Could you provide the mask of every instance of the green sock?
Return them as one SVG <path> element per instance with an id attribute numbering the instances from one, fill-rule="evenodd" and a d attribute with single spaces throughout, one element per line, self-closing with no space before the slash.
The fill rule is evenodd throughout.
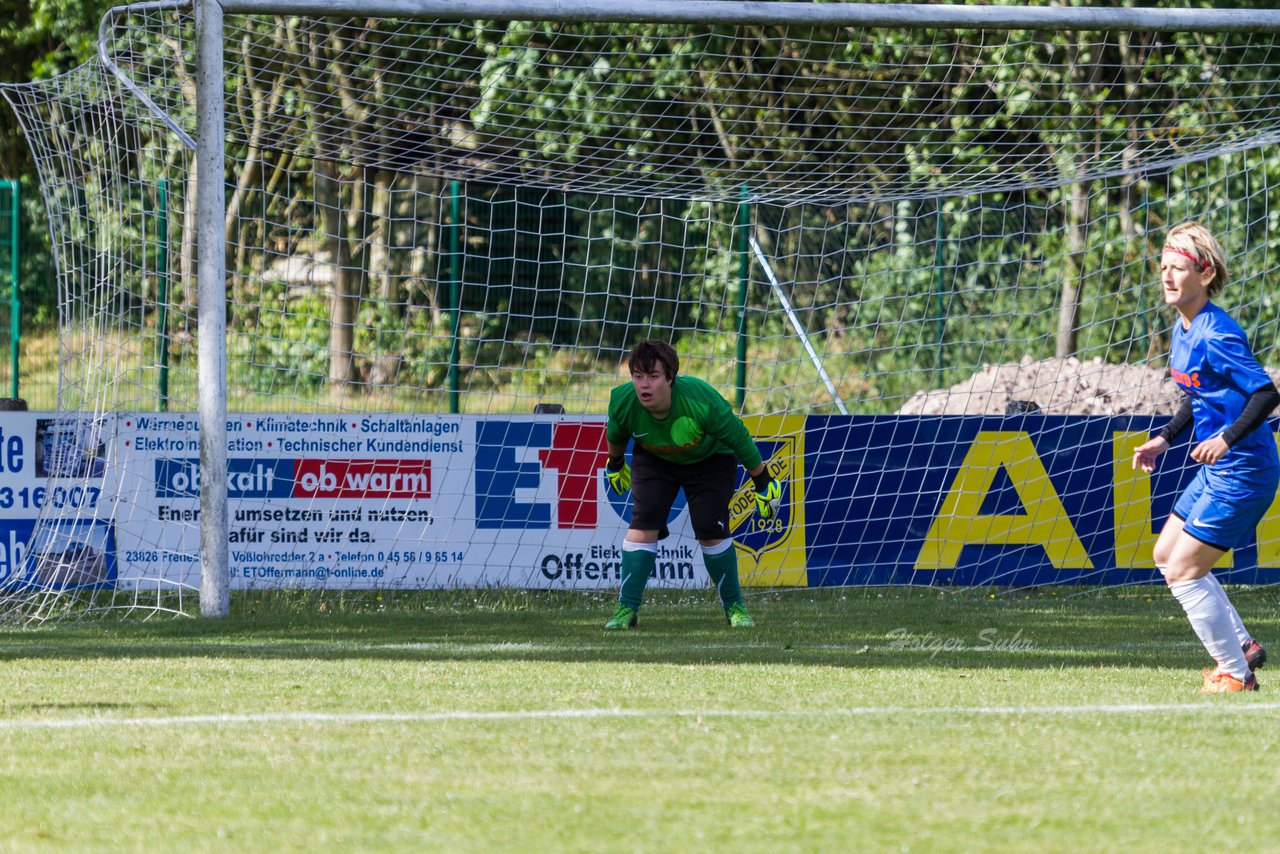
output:
<path id="1" fill-rule="evenodd" d="M 646 585 L 656 566 L 656 548 L 627 550 L 624 546 L 622 557 L 620 603 L 638 610 L 641 605 Z"/>
<path id="2" fill-rule="evenodd" d="M 731 541 L 725 540 L 729 548 L 714 554 L 708 554 L 704 548 L 703 555 L 704 563 L 710 577 L 725 607 L 743 601 L 739 581 L 737 555 Z"/>

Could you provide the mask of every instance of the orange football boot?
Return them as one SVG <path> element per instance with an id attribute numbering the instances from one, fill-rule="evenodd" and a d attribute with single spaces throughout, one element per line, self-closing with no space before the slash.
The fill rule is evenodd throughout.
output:
<path id="1" fill-rule="evenodd" d="M 1251 672 L 1243 682 L 1228 673 L 1214 669 L 1207 669 L 1202 672 L 1204 680 L 1200 693 L 1232 693 L 1248 691 L 1257 691 L 1259 686 L 1255 676 Z"/>

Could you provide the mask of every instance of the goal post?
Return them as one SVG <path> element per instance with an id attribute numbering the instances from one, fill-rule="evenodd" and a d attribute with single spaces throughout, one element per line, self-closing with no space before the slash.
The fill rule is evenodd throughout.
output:
<path id="1" fill-rule="evenodd" d="M 197 141 L 195 161 L 196 175 L 196 225 L 199 256 L 197 261 L 199 317 L 198 383 L 201 487 L 200 492 L 201 523 L 200 542 L 201 568 L 200 607 L 204 617 L 225 617 L 229 610 L 229 548 L 227 434 L 226 272 L 225 253 L 226 238 L 224 94 L 223 10 L 219 0 L 195 0 Z"/>
<path id="2" fill-rule="evenodd" d="M 36 528 L 116 532 L 120 583 L 152 589 L 198 584 L 201 614 L 225 616 L 232 587 L 319 584 L 605 586 L 608 544 L 626 511 L 602 493 L 592 443 L 628 345 L 646 335 L 674 339 L 687 370 L 720 387 L 804 487 L 792 494 L 796 535 L 759 529 L 735 515 L 751 584 L 1143 582 L 1143 554 L 1180 474 L 1134 483 L 1119 470 L 1121 444 L 1159 421 L 1177 399 L 1163 378 L 1164 329 L 1149 265 L 1164 228 L 1187 217 L 1205 219 L 1222 235 L 1240 275 L 1229 297 L 1265 365 L 1274 363 L 1280 310 L 1268 293 L 1278 178 L 1265 153 L 1280 132 L 1275 51 L 1280 11 L 645 0 L 230 0 L 158 1 L 114 8 L 102 21 L 98 62 L 53 81 L 5 88 L 36 154 L 58 254 L 64 306 L 61 409 L 115 418 L 105 479 L 117 497 L 92 520 L 43 509 Z M 269 498 L 299 514 L 272 549 L 244 519 L 270 519 Z M 328 476 L 398 483 L 374 502 L 323 488 Z M 1252 580 L 1271 580 L 1280 563 L 1264 531 L 1244 562 Z M 142 422 L 162 375 L 172 419 Z M 669 583 L 694 583 L 685 554 L 673 546 Z M 34 584 L 41 602 L 73 600 L 69 585 Z M 160 208 L 173 234 L 154 237 Z"/>

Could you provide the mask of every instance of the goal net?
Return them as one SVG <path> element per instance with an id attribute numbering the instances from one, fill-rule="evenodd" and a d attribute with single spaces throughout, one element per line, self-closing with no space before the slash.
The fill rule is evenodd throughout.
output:
<path id="1" fill-rule="evenodd" d="M 672 341 L 684 372 L 712 382 L 745 418 L 787 489 L 780 524 L 755 521 L 744 483 L 732 509 L 744 581 L 753 590 L 810 585 L 1130 583 L 1153 581 L 1149 547 L 1190 469 L 1177 448 L 1154 478 L 1130 472 L 1130 451 L 1176 407 L 1179 392 L 1165 374 L 1169 325 L 1153 269 L 1168 226 L 1195 218 L 1214 229 L 1231 256 L 1233 282 L 1220 300 L 1245 328 L 1263 365 L 1278 368 L 1275 280 L 1279 58 L 1274 33 L 1143 26 L 1090 31 L 1058 27 L 861 25 L 823 21 L 823 4 L 795 6 L 795 22 L 681 22 L 345 19 L 227 13 L 224 23 L 226 342 L 231 587 L 614 587 L 628 504 L 605 491 L 603 425 L 610 389 L 627 380 L 625 353 L 642 337 Z M 184 3 L 156 2 L 115 9 L 102 22 L 99 60 L 57 79 L 4 88 L 36 157 L 58 265 L 61 376 L 57 399 L 13 422 L 30 452 L 26 499 L 0 500 L 9 543 L 0 577 L 11 612 L 31 618 L 104 606 L 191 610 L 199 583 L 200 463 L 197 423 L 196 58 L 193 11 Z M 698 586 L 706 579 L 679 501 L 655 584 Z M 1280 565 L 1280 521 L 1265 521 L 1255 544 L 1229 558 L 1235 581 L 1274 581 Z"/>

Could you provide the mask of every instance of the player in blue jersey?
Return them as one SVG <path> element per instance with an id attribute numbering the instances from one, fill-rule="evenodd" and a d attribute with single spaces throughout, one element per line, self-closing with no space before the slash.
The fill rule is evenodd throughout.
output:
<path id="1" fill-rule="evenodd" d="M 1154 547 L 1154 561 L 1217 667 L 1204 671 L 1203 693 L 1219 693 L 1258 690 L 1254 671 L 1266 660 L 1265 650 L 1250 636 L 1211 569 L 1227 551 L 1246 542 L 1273 502 L 1280 479 L 1280 455 L 1266 419 L 1280 402 L 1280 395 L 1268 374 L 1259 365 L 1240 326 L 1210 300 L 1228 283 L 1228 271 L 1222 247 L 1207 229 L 1195 222 L 1174 227 L 1167 235 L 1160 266 L 1164 300 L 1178 315 L 1172 330 L 1170 373 L 1185 394 L 1181 407 L 1161 433 L 1134 450 L 1133 466 L 1152 473 L 1157 459 L 1193 423 L 1197 441 L 1190 456 L 1202 466 L 1176 503 Z"/>

